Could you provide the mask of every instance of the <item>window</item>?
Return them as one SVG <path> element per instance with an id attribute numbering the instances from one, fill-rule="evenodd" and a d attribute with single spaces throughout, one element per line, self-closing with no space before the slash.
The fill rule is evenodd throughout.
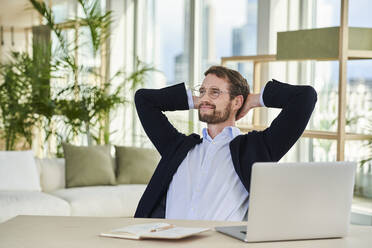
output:
<path id="1" fill-rule="evenodd" d="M 189 63 L 190 5 L 188 0 L 173 1 L 171 0 L 144 0 L 137 3 L 137 16 L 135 27 L 137 27 L 137 43 L 134 48 L 136 54 L 141 61 L 154 65 L 157 70 L 151 74 L 146 83 L 145 87 L 152 88 L 159 88 L 183 82 L 188 86 L 189 70 Z M 176 111 L 165 113 L 170 121 L 181 131 L 187 133 L 189 128 L 189 120 L 188 111 Z M 140 126 L 137 116 L 133 115 L 136 121 L 134 125 L 135 131 L 134 143 L 141 146 L 151 146 L 151 143 Z"/>
<path id="2" fill-rule="evenodd" d="M 220 64 L 221 57 L 245 55 L 254 55 L 257 51 L 256 47 L 257 37 L 257 0 L 237 0 L 232 4 L 231 2 L 214 0 L 203 0 L 201 8 L 201 27 L 200 45 L 201 49 L 200 56 L 200 69 L 201 67 L 200 81 L 204 78 L 203 72 L 207 70 L 212 65 Z M 242 63 L 237 63 L 232 66 L 251 82 L 252 74 L 252 66 Z"/>

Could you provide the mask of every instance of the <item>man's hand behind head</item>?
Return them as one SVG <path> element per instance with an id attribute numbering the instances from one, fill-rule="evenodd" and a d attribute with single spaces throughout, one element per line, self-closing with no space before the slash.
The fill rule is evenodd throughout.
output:
<path id="1" fill-rule="evenodd" d="M 248 94 L 247 98 L 239 114 L 236 119 L 236 121 L 237 121 L 242 118 L 248 113 L 250 109 L 257 107 L 261 107 L 260 100 L 260 94 Z"/>

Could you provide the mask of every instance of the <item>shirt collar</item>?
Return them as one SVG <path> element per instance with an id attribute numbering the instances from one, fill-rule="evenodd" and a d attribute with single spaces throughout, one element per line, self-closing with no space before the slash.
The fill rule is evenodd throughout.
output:
<path id="1" fill-rule="evenodd" d="M 227 138 L 230 140 L 241 134 L 240 129 L 234 126 L 228 126 L 224 128 L 221 133 L 220 133 L 213 139 L 216 140 L 217 140 L 221 138 Z M 203 128 L 202 132 L 203 138 L 204 139 L 210 141 L 210 142 L 214 140 L 209 136 L 207 129 L 208 128 Z"/>

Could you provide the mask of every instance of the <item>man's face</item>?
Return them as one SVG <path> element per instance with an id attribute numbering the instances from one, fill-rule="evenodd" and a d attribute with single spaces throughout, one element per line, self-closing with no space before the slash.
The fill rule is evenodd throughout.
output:
<path id="1" fill-rule="evenodd" d="M 205 90 L 205 94 L 200 98 L 200 102 L 198 111 L 199 115 L 199 120 L 208 124 L 216 124 L 224 122 L 230 118 L 232 109 L 231 106 L 231 102 L 229 92 L 229 84 L 226 79 L 222 79 L 213 74 L 208 74 L 205 78 L 200 89 Z M 213 99 L 214 97 L 209 95 L 210 90 L 220 90 L 221 92 L 217 98 Z"/>

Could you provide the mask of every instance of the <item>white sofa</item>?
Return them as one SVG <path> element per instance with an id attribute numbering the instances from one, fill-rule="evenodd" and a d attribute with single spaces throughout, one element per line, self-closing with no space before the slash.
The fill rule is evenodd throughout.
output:
<path id="1" fill-rule="evenodd" d="M 136 209 L 138 203 L 146 187 L 146 184 L 131 184 L 112 186 L 98 186 L 67 188 L 65 186 L 65 163 L 63 158 L 55 158 L 53 159 L 36 159 L 36 163 L 39 173 L 41 191 L 0 191 L 0 223 L 5 221 L 18 215 L 44 215 L 67 216 L 85 216 L 108 217 L 132 217 Z"/>

